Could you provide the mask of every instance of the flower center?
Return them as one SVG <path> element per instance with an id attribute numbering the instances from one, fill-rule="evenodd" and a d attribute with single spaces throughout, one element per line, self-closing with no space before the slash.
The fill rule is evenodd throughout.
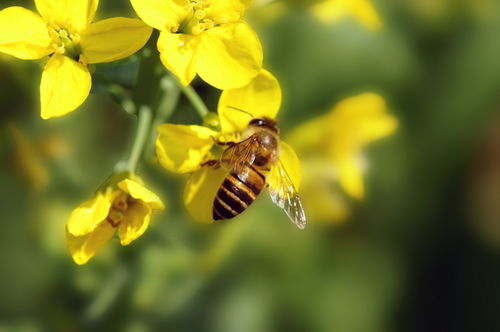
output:
<path id="1" fill-rule="evenodd" d="M 80 37 L 78 33 L 77 34 L 73 28 L 68 24 L 61 26 L 53 22 L 48 24 L 49 35 L 52 40 L 52 46 L 56 53 L 65 55 L 72 59 L 76 61 L 84 62 L 81 56 Z"/>
<path id="2" fill-rule="evenodd" d="M 121 191 L 119 195 L 115 198 L 109 211 L 108 215 L 106 219 L 114 228 L 118 227 L 124 220 L 125 214 L 130 205 L 135 204 L 136 200 L 126 193 Z"/>
<path id="3" fill-rule="evenodd" d="M 168 27 L 171 32 L 177 32 L 187 34 L 195 35 L 199 35 L 205 31 L 210 29 L 221 24 L 229 22 L 228 20 L 222 17 L 213 18 L 207 17 L 207 12 L 211 4 L 211 0 L 191 0 L 188 6 L 191 13 L 180 25 L 176 24 L 172 24 Z"/>

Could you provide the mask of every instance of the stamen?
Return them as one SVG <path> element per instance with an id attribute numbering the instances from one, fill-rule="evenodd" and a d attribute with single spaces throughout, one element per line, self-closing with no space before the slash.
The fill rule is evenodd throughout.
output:
<path id="1" fill-rule="evenodd" d="M 225 24 L 229 22 L 229 20 L 225 17 L 218 16 L 213 19 L 213 20 L 216 25 L 223 24 Z"/>
<path id="2" fill-rule="evenodd" d="M 128 195 L 127 193 L 121 192 L 119 196 L 114 199 L 112 206 L 113 208 L 122 211 L 126 211 L 128 207 L 127 201 Z"/>
<path id="3" fill-rule="evenodd" d="M 64 45 L 59 45 L 55 43 L 51 45 L 53 46 L 52 47 L 56 53 L 60 54 L 64 54 L 65 50 Z"/>
<path id="4" fill-rule="evenodd" d="M 48 32 L 51 39 L 57 39 L 59 38 L 59 34 L 57 33 L 56 29 L 49 27 Z"/>
<path id="5" fill-rule="evenodd" d="M 176 26 L 175 29 L 169 29 L 173 32 L 177 32 L 178 29 L 182 33 L 192 34 L 195 35 L 199 35 L 206 30 L 213 28 L 216 25 L 213 20 L 207 17 L 207 10 L 212 4 L 211 0 L 190 0 L 188 5 L 191 10 L 193 10 L 192 14 L 185 20 L 184 20 L 180 26 Z M 172 26 L 167 25 L 167 29 Z"/>
<path id="6" fill-rule="evenodd" d="M 119 226 L 125 219 L 125 215 L 127 211 L 131 204 L 133 204 L 137 201 L 127 193 L 122 191 L 120 192 L 113 201 L 106 220 L 115 228 Z"/>
<path id="7" fill-rule="evenodd" d="M 59 36 L 63 39 L 68 39 L 69 36 L 67 31 L 65 29 L 61 29 L 60 31 L 59 29 Z"/>
<path id="8" fill-rule="evenodd" d="M 133 197 L 129 195 L 127 198 L 127 203 L 130 205 L 135 204 L 137 201 L 138 200 L 133 198 Z"/>
<path id="9" fill-rule="evenodd" d="M 124 219 L 124 215 L 123 212 L 112 209 L 111 209 L 107 218 L 106 219 L 113 227 L 117 228 Z"/>
<path id="10" fill-rule="evenodd" d="M 78 62 L 85 66 L 89 65 L 88 64 L 88 58 L 83 54 L 81 54 L 78 60 Z"/>
<path id="11" fill-rule="evenodd" d="M 55 53 L 63 54 L 75 60 L 79 60 L 81 53 L 80 44 L 80 36 L 76 33 L 71 32 L 74 31 L 69 24 L 62 26 L 57 25 L 52 18 L 47 24 L 49 36 L 51 37 L 52 41 L 51 45 Z M 84 58 L 82 63 L 86 62 Z"/>
<path id="12" fill-rule="evenodd" d="M 196 19 L 201 20 L 205 18 L 206 16 L 206 12 L 203 10 L 200 9 L 195 11 L 194 16 Z"/>
<path id="13" fill-rule="evenodd" d="M 80 42 L 80 36 L 77 34 L 70 34 L 69 37 L 74 43 L 79 44 Z"/>
<path id="14" fill-rule="evenodd" d="M 214 22 L 211 20 L 205 20 L 203 24 L 202 25 L 204 29 L 205 30 L 206 30 L 210 29 L 214 27 Z"/>
<path id="15" fill-rule="evenodd" d="M 191 31 L 192 34 L 195 35 L 199 35 L 204 31 L 202 26 L 199 24 L 195 26 L 194 26 Z"/>
<path id="16" fill-rule="evenodd" d="M 178 30 L 180 26 L 179 23 L 171 22 L 172 23 L 167 23 L 166 25 L 166 29 L 169 31 L 173 33 L 176 33 Z"/>

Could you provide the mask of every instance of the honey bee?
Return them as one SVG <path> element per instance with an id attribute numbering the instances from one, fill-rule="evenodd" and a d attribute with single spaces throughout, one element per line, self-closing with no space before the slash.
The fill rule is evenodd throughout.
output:
<path id="1" fill-rule="evenodd" d="M 268 187 L 272 201 L 285 211 L 289 218 L 298 228 L 303 229 L 306 224 L 306 219 L 302 204 L 295 187 L 279 157 L 280 148 L 279 131 L 276 120 L 266 117 L 253 119 L 249 122 L 247 130 L 243 134 L 243 140 L 237 143 L 233 142 L 219 143 L 228 146 L 219 159 L 205 163 L 217 167 L 221 166 L 229 171 L 218 190 L 213 203 L 213 220 L 220 221 L 233 218 L 245 211 L 253 202 L 264 188 Z M 279 179 L 279 184 L 273 185 L 266 182 L 267 175 Z"/>

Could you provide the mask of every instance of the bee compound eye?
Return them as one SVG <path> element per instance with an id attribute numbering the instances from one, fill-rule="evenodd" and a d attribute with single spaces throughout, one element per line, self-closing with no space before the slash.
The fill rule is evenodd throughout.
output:
<path id="1" fill-rule="evenodd" d="M 262 126 L 266 123 L 261 119 L 254 119 L 252 120 L 251 120 L 249 124 L 255 126 Z"/>

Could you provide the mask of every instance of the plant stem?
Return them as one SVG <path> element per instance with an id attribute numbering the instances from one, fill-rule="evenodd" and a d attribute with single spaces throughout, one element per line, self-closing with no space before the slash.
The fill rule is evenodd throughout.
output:
<path id="1" fill-rule="evenodd" d="M 150 137 L 146 147 L 145 154 L 146 159 L 152 158 L 154 153 L 156 139 L 158 135 L 156 128 L 167 120 L 171 116 L 175 109 L 178 103 L 180 95 L 180 91 L 177 85 L 173 83 L 171 78 L 171 74 L 168 74 L 163 77 L 161 81 L 162 95 L 157 111 L 153 120 L 152 128 L 150 132 Z"/>
<path id="2" fill-rule="evenodd" d="M 101 289 L 97 295 L 85 311 L 84 316 L 89 323 L 94 323 L 100 320 L 112 306 L 116 304 L 121 292 L 131 277 L 123 265 L 118 265 L 111 274 L 108 281 Z"/>
<path id="3" fill-rule="evenodd" d="M 134 98 L 135 108 L 138 114 L 138 119 L 137 128 L 135 136 L 127 163 L 127 170 L 134 173 L 142 156 L 151 131 L 154 114 L 157 110 L 161 92 L 160 89 L 160 82 L 163 71 L 159 59 L 158 52 L 156 48 L 156 44 L 159 34 L 155 31 L 143 51 L 137 80 L 134 92 Z"/>
<path id="4" fill-rule="evenodd" d="M 202 119 L 210 112 L 207 107 L 201 98 L 191 85 L 185 87 L 174 75 L 170 76 L 173 83 L 175 83 L 190 102 L 196 111 Z"/>
<path id="5" fill-rule="evenodd" d="M 151 108 L 146 105 L 142 105 L 139 110 L 138 121 L 136 134 L 130 154 L 127 167 L 129 171 L 134 172 L 136 169 L 143 152 L 145 144 L 146 143 L 152 126 L 151 125 L 153 116 L 153 112 Z"/>

